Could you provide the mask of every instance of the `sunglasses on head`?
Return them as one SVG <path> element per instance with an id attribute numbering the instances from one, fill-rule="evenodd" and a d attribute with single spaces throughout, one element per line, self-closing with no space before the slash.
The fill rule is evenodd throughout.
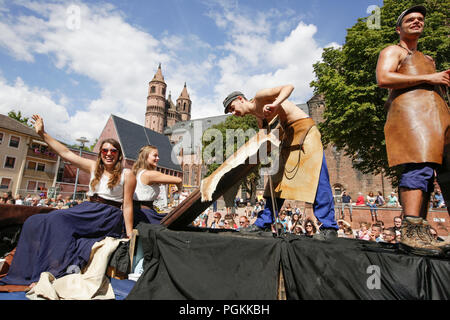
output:
<path id="1" fill-rule="evenodd" d="M 107 155 L 110 151 L 111 155 L 115 155 L 118 154 L 118 150 L 116 149 L 112 149 L 102 148 L 101 151 L 102 155 Z"/>

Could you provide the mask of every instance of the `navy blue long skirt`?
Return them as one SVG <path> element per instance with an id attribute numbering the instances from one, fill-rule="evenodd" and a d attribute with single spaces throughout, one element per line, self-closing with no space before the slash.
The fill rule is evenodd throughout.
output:
<path id="1" fill-rule="evenodd" d="M 134 227 L 136 227 L 139 222 L 154 224 L 160 224 L 161 220 L 167 215 L 165 214 L 160 214 L 155 211 L 156 210 L 150 209 L 143 209 L 138 207 L 134 207 Z"/>
<path id="2" fill-rule="evenodd" d="M 49 272 L 57 278 L 82 269 L 88 262 L 93 244 L 103 239 L 107 236 L 118 238 L 122 237 L 124 228 L 123 212 L 118 208 L 106 204 L 90 202 L 84 202 L 69 209 L 56 210 L 46 214 L 37 214 L 30 217 L 24 223 L 14 257 L 7 276 L 0 281 L 0 285 L 10 284 L 17 285 L 27 285 L 38 281 L 42 272 Z"/>

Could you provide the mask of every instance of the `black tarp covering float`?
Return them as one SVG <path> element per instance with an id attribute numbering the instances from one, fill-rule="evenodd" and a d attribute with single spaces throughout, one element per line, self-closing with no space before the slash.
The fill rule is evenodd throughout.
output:
<path id="1" fill-rule="evenodd" d="M 144 251 L 144 271 L 126 299 L 133 300 L 277 300 L 279 274 L 282 269 L 286 296 L 288 300 L 304 299 L 309 300 L 398 300 L 431 299 L 448 300 L 450 296 L 450 260 L 410 255 L 400 252 L 396 245 L 341 238 L 331 241 L 323 241 L 289 234 L 274 238 L 268 231 L 252 235 L 243 235 L 237 232 L 220 232 L 209 229 L 190 229 L 175 231 L 159 225 L 139 224 L 138 229 Z"/>

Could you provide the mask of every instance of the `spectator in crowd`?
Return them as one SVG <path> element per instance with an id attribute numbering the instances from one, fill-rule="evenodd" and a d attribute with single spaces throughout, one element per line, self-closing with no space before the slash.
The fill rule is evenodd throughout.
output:
<path id="1" fill-rule="evenodd" d="M 395 192 L 391 192 L 390 196 L 388 196 L 387 203 L 387 207 L 399 207 L 398 197 L 397 199 Z"/>
<path id="2" fill-rule="evenodd" d="M 30 205 L 33 206 L 41 206 L 40 202 L 40 198 L 36 196 L 34 196 L 33 195 L 32 200 Z"/>
<path id="3" fill-rule="evenodd" d="M 209 212 L 207 211 L 210 209 L 207 209 L 198 216 L 197 217 L 193 222 L 193 226 L 202 228 L 206 228 L 207 227 L 208 215 Z"/>
<path id="4" fill-rule="evenodd" d="M 301 224 L 297 224 L 294 228 L 292 233 L 296 235 L 302 235 L 306 232 L 305 231 L 302 226 Z"/>
<path id="5" fill-rule="evenodd" d="M 380 220 L 378 220 L 376 224 L 381 225 L 379 226 L 383 229 L 381 230 L 383 233 L 384 229 L 384 221 Z"/>
<path id="6" fill-rule="evenodd" d="M 243 216 L 239 217 L 239 229 L 248 227 L 249 225 L 249 218 L 248 220 L 247 216 Z"/>
<path id="7" fill-rule="evenodd" d="M 284 208 L 280 213 L 278 219 L 277 217 L 277 222 L 281 223 L 282 227 L 283 227 L 283 231 L 284 233 L 287 232 L 288 228 L 288 221 L 286 211 Z"/>
<path id="8" fill-rule="evenodd" d="M 226 218 L 224 221 L 224 229 L 236 229 L 237 225 L 236 227 L 234 220 L 229 218 Z"/>
<path id="9" fill-rule="evenodd" d="M 370 211 L 372 220 L 372 222 L 377 222 L 377 211 L 376 198 L 371 190 L 367 196 L 367 201 L 366 205 L 370 207 Z"/>
<path id="10" fill-rule="evenodd" d="M 257 202 L 255 205 L 251 215 L 251 218 L 253 218 L 257 216 L 259 211 L 263 210 L 263 208 L 260 203 L 261 202 Z"/>
<path id="11" fill-rule="evenodd" d="M 395 216 L 393 220 L 394 224 L 394 227 L 393 227 L 396 232 L 399 231 L 400 231 L 402 222 L 402 217 L 400 216 Z"/>
<path id="12" fill-rule="evenodd" d="M 247 217 L 251 217 L 252 215 L 253 209 L 250 203 L 251 202 L 247 202 L 247 204 L 244 211 L 246 216 Z"/>
<path id="13" fill-rule="evenodd" d="M 305 235 L 308 237 L 313 237 L 317 232 L 317 228 L 314 222 L 309 218 L 308 217 L 305 221 L 304 225 Z"/>
<path id="14" fill-rule="evenodd" d="M 293 212 L 292 213 L 292 208 L 290 203 L 287 203 L 286 206 L 286 213 L 287 217 L 291 217 Z"/>
<path id="15" fill-rule="evenodd" d="M 355 237 L 354 233 L 351 227 L 350 226 L 346 226 L 343 231 L 343 237 L 345 238 L 354 239 Z"/>
<path id="16" fill-rule="evenodd" d="M 436 189 L 434 196 L 435 201 L 436 205 L 436 208 L 445 208 L 445 204 L 443 196 L 440 189 Z"/>
<path id="17" fill-rule="evenodd" d="M 189 192 L 187 190 L 183 189 L 180 193 L 179 198 L 179 203 L 183 202 L 189 195 Z"/>
<path id="18" fill-rule="evenodd" d="M 78 204 L 75 200 L 74 202 L 70 196 L 66 196 L 65 198 L 65 202 L 66 206 L 69 206 L 67 207 L 71 208 L 76 205 Z"/>
<path id="19" fill-rule="evenodd" d="M 173 207 L 177 207 L 179 203 L 180 193 L 178 189 L 177 188 L 173 188 L 172 199 L 172 203 Z"/>
<path id="20" fill-rule="evenodd" d="M 393 227 L 392 227 L 385 229 L 383 232 L 383 242 L 390 243 L 394 244 L 397 243 L 396 238 L 396 233 Z"/>
<path id="21" fill-rule="evenodd" d="M 357 239 L 364 240 L 370 240 L 370 230 L 369 232 L 370 224 L 367 222 L 360 222 L 360 229 L 357 233 Z"/>
<path id="22" fill-rule="evenodd" d="M 374 241 L 378 242 L 383 241 L 382 234 L 382 229 L 381 225 L 380 225 L 376 223 L 372 225 L 370 235 L 370 241 Z"/>
<path id="23" fill-rule="evenodd" d="M 344 190 L 341 196 L 342 201 L 341 214 L 341 219 L 345 219 L 345 215 L 344 211 L 346 207 L 347 207 L 349 211 L 350 221 L 352 221 L 352 200 L 350 195 L 345 191 Z"/>
<path id="24" fill-rule="evenodd" d="M 8 199 L 8 193 L 7 192 L 3 192 L 1 199 L 2 199 L 3 203 L 7 203 L 6 202 Z"/>
<path id="25" fill-rule="evenodd" d="M 24 199 L 24 205 L 31 206 L 32 201 L 32 197 L 31 194 L 27 194 L 27 195 Z"/>
<path id="26" fill-rule="evenodd" d="M 295 226 L 300 225 L 301 225 L 300 218 L 299 219 L 299 214 L 295 213 L 294 212 L 288 222 L 288 232 L 292 232 L 291 233 L 294 231 Z"/>
<path id="27" fill-rule="evenodd" d="M 376 202 L 375 202 L 378 207 L 380 207 L 384 206 L 385 202 L 385 200 L 381 191 L 378 191 L 378 194 L 376 198 Z"/>
<path id="28" fill-rule="evenodd" d="M 344 236 L 344 232 L 345 228 L 351 228 L 351 224 L 346 221 L 342 219 L 341 219 L 337 221 L 339 228 L 338 233 L 338 237 L 342 237 Z"/>
<path id="29" fill-rule="evenodd" d="M 18 205 L 24 205 L 24 202 L 22 196 L 19 194 L 17 194 L 15 198 L 15 204 Z"/>
<path id="30" fill-rule="evenodd" d="M 357 206 L 364 206 L 365 204 L 364 196 L 363 196 L 361 192 L 359 192 L 358 195 L 358 197 L 355 204 Z"/>
<path id="31" fill-rule="evenodd" d="M 222 216 L 220 212 L 215 212 L 213 218 L 214 219 L 211 224 L 210 228 L 214 229 L 218 229 L 219 227 L 219 226 Z"/>

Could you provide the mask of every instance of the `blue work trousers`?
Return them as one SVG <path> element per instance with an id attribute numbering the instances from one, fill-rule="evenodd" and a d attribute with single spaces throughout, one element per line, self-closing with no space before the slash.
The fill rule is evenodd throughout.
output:
<path id="1" fill-rule="evenodd" d="M 318 221 L 322 223 L 321 228 L 332 228 L 339 229 L 336 222 L 335 217 L 334 200 L 330 184 L 328 171 L 325 156 L 324 154 L 323 158 L 316 195 L 313 205 L 313 212 Z M 265 208 L 258 213 L 258 217 L 254 223 L 257 226 L 261 228 L 269 228 L 274 221 L 272 201 L 270 198 L 266 198 Z M 277 210 L 281 208 L 285 200 L 286 199 L 276 198 Z M 276 216 L 278 217 L 278 212 L 276 212 Z"/>

